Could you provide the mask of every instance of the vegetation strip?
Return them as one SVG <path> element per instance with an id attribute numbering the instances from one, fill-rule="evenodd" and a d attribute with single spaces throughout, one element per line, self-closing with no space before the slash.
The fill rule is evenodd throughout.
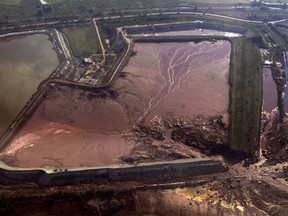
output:
<path id="1" fill-rule="evenodd" d="M 259 146 L 261 109 L 262 105 L 262 82 L 261 61 L 261 57 L 259 47 L 253 42 L 251 38 L 247 38 L 243 37 L 239 38 L 229 38 L 222 36 L 163 36 L 157 37 L 138 37 L 133 40 L 136 42 L 174 42 L 193 41 L 214 40 L 218 39 L 231 41 L 232 45 L 230 68 L 230 125 L 229 144 L 232 150 L 241 151 L 254 154 Z"/>
<path id="2" fill-rule="evenodd" d="M 75 56 L 86 57 L 85 55 L 90 54 L 99 53 L 101 52 L 98 39 L 96 36 L 94 26 L 90 25 L 89 26 L 81 27 L 71 27 L 63 28 L 62 30 L 66 35 L 68 38 L 71 45 L 71 47 Z"/>
<path id="3" fill-rule="evenodd" d="M 231 39 L 232 43 L 231 64 L 230 69 L 230 83 L 231 87 L 230 104 L 230 114 L 231 112 L 230 121 L 230 145 L 233 150 L 242 151 L 249 153 L 255 153 L 256 149 L 258 148 L 260 135 L 260 124 L 262 101 L 262 86 L 261 57 L 259 49 L 249 38 L 235 38 Z"/>

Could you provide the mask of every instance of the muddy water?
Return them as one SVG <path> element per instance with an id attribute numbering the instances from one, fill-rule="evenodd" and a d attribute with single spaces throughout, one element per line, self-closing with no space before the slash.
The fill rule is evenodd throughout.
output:
<path id="1" fill-rule="evenodd" d="M 228 77 L 231 45 L 228 41 L 219 41 L 215 43 L 205 41 L 197 44 L 193 43 L 140 43 L 136 44 L 135 48 L 137 55 L 131 58 L 128 65 L 123 70 L 126 74 L 126 78 L 119 78 L 114 87 L 119 93 L 125 85 L 125 95 L 122 102 L 128 105 L 130 113 L 135 113 L 134 117 L 138 115 L 140 120 L 145 120 L 145 124 L 149 124 L 152 119 L 164 113 L 172 113 L 181 116 L 191 116 L 200 114 L 208 116 L 218 115 L 222 115 L 228 124 L 227 109 L 228 111 L 229 93 Z"/>
<path id="2" fill-rule="evenodd" d="M 6 148 L 0 153 L 0 159 L 13 166 L 28 167 L 50 166 L 55 167 L 97 166 L 121 163 L 121 157 L 126 156 L 142 143 L 137 142 L 134 131 L 136 123 L 143 122 L 148 125 L 155 122 L 168 113 L 178 116 L 192 116 L 200 114 L 207 116 L 223 115 L 228 124 L 228 111 L 229 93 L 228 76 L 231 46 L 228 41 L 222 41 L 212 42 L 204 41 L 200 43 L 136 43 L 134 48 L 137 54 L 131 58 L 128 64 L 108 89 L 88 91 L 57 85 L 51 88 L 47 94 L 44 101 L 39 107 L 29 121 Z M 149 153 L 138 147 L 139 158 L 149 158 Z M 166 152 L 161 151 L 161 159 L 167 157 Z M 181 151 L 186 148 L 179 148 L 174 151 Z"/>
<path id="3" fill-rule="evenodd" d="M 288 52 L 284 53 L 283 52 L 284 64 L 284 70 L 286 77 L 286 86 L 284 92 L 285 93 L 284 102 L 286 112 L 288 112 L 288 90 L 287 86 L 288 72 L 288 61 L 287 63 L 288 56 L 287 58 Z"/>
<path id="4" fill-rule="evenodd" d="M 205 29 L 194 29 L 192 30 L 175 31 L 163 32 L 158 32 L 154 34 L 153 33 L 139 34 L 131 34 L 130 36 L 136 37 L 139 36 L 181 36 L 179 35 L 187 36 L 191 35 L 198 36 L 203 36 L 207 35 L 211 36 L 216 35 L 216 36 L 235 37 L 241 37 L 242 35 L 238 33 L 230 32 L 219 31 L 215 30 Z"/>
<path id="5" fill-rule="evenodd" d="M 48 36 L 43 34 L 36 35 L 32 35 L 7 41 L 0 42 L 0 78 L 1 82 L 0 89 L 0 136 L 1 136 L 29 99 L 36 90 L 41 81 L 48 77 L 57 66 L 58 62 L 56 52 L 52 49 L 53 47 L 52 43 L 48 40 Z"/>
<path id="6" fill-rule="evenodd" d="M 272 74 L 271 69 L 267 68 L 264 68 L 263 71 L 263 111 L 267 112 L 271 112 L 272 110 L 276 108 L 277 104 L 277 87 L 272 77 Z"/>
<path id="7" fill-rule="evenodd" d="M 277 92 L 277 88 L 276 84 L 273 79 L 272 74 L 272 72 L 270 68 L 263 68 L 263 100 L 262 109 L 261 126 L 260 147 L 261 150 L 266 149 L 267 139 L 267 135 L 271 129 L 272 125 L 273 122 L 276 116 L 277 111 L 276 106 L 277 108 L 277 99 L 278 97 Z"/>

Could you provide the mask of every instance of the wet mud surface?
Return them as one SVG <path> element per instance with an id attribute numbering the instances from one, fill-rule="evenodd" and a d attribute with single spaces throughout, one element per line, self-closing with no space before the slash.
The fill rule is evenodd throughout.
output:
<path id="1" fill-rule="evenodd" d="M 288 162 L 288 144 L 288 118 L 286 105 L 287 103 L 286 93 L 287 89 L 286 85 L 285 62 L 283 58 L 283 52 L 278 52 L 275 58 L 277 62 L 277 64 L 271 67 L 272 76 L 277 94 L 277 104 L 276 108 L 269 112 L 265 110 L 265 90 L 269 92 L 268 88 L 273 89 L 273 83 L 269 84 L 265 83 L 265 78 L 263 84 L 268 84 L 263 86 L 263 96 L 264 103 L 262 115 L 262 129 L 261 134 L 264 145 L 261 142 L 261 152 L 265 159 L 267 164 L 271 165 L 275 165 L 279 164 L 279 167 L 285 167 L 282 163 Z M 268 72 L 264 70 L 264 77 L 266 72 Z M 266 101 L 272 101 L 267 98 Z"/>
<path id="2" fill-rule="evenodd" d="M 288 122 L 286 105 L 287 101 L 284 93 L 286 89 L 285 71 L 283 67 L 284 63 L 282 55 L 276 55 L 277 64 L 272 66 L 271 69 L 267 69 L 263 71 L 264 78 L 263 81 L 263 105 L 261 131 L 261 137 L 260 160 L 256 166 L 252 166 L 254 170 L 252 172 L 249 176 L 254 176 L 254 181 L 257 185 L 251 192 L 255 206 L 266 209 L 264 211 L 268 213 L 268 215 L 285 215 L 287 210 L 287 203 L 288 197 L 287 193 L 288 174 L 287 170 L 288 164 Z M 277 98 L 277 106 L 271 110 L 272 107 L 268 108 L 267 104 L 274 105 L 270 102 L 275 100 Z M 272 94 L 270 100 L 268 95 L 276 91 L 277 95 Z M 272 75 L 273 81 L 270 77 L 270 71 Z M 265 104 L 265 99 L 269 102 Z M 256 178 L 257 174 L 261 177 Z"/>
<path id="3" fill-rule="evenodd" d="M 200 150 L 213 146 L 219 146 L 227 144 L 229 119 L 228 114 L 229 92 L 228 77 L 231 46 L 228 41 L 220 41 L 212 42 L 204 41 L 200 43 L 136 43 L 134 48 L 136 55 L 131 57 L 128 64 L 109 88 L 100 90 L 85 90 L 57 85 L 51 85 L 42 102 L 31 118 L 2 152 L 0 158 L 9 165 L 23 167 L 43 167 L 47 166 L 58 167 L 96 166 L 120 163 L 128 163 L 204 156 Z"/>
<path id="4" fill-rule="evenodd" d="M 274 81 L 272 76 L 272 72 L 270 68 L 264 68 L 263 71 L 263 111 L 268 113 L 270 112 L 277 107 L 277 87 Z"/>
<path id="5" fill-rule="evenodd" d="M 118 79 L 115 83 L 115 89 L 121 89 L 125 86 L 131 94 L 124 98 L 126 104 L 134 104 L 135 108 L 142 108 L 141 113 L 145 113 L 140 116 L 147 124 L 156 116 L 162 113 L 171 112 L 179 116 L 191 116 L 200 114 L 210 116 L 221 114 L 228 120 L 227 113 L 229 98 L 229 87 L 228 82 L 230 54 L 231 47 L 229 41 L 219 41 L 214 43 L 206 41 L 196 44 L 192 43 L 139 43 L 135 45 L 136 56 L 131 58 L 128 65 L 122 70 L 126 76 L 124 79 Z M 143 96 L 140 101 L 132 95 Z M 137 102 L 143 102 L 135 107 Z"/>

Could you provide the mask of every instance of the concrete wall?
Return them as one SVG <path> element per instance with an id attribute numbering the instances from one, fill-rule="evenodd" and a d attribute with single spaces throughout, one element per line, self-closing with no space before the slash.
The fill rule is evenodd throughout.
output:
<path id="1" fill-rule="evenodd" d="M 69 185 L 87 183 L 104 183 L 110 181 L 123 181 L 134 180 L 138 181 L 145 180 L 170 179 L 182 177 L 190 177 L 202 175 L 206 175 L 214 173 L 227 171 L 227 168 L 223 166 L 223 164 L 218 161 L 214 161 L 209 159 L 182 159 L 184 160 L 167 161 L 148 163 L 143 163 L 135 165 L 129 165 L 125 164 L 113 165 L 105 167 L 93 168 L 74 169 L 62 171 L 49 172 L 39 169 L 40 170 L 16 169 L 14 168 L 10 170 L 6 167 L 6 169 L 0 169 L 0 184 L 12 184 L 26 182 L 36 183 L 45 186 Z"/>
<path id="2" fill-rule="evenodd" d="M 46 172 L 42 170 L 20 170 L 16 171 L 14 170 L 10 170 L 0 169 L 0 184 L 8 184 L 27 183 L 38 183 L 40 177 L 46 174 Z"/>
<path id="3" fill-rule="evenodd" d="M 140 166 L 134 166 L 117 169 L 110 170 L 109 175 L 109 180 L 116 181 L 138 180 L 155 179 L 170 179 L 182 177 L 191 177 L 195 176 L 211 174 L 217 172 L 223 172 L 227 170 L 221 163 L 217 161 L 207 160 L 187 160 L 178 160 L 173 163 L 153 164 L 143 164 Z"/>
<path id="4" fill-rule="evenodd" d="M 45 186 L 64 185 L 82 184 L 85 183 L 103 183 L 107 182 L 108 178 L 108 168 L 101 168 L 97 169 L 98 168 L 89 170 L 69 171 L 56 173 L 46 174 L 40 176 L 38 183 L 41 185 Z"/>
<path id="5" fill-rule="evenodd" d="M 208 29 L 222 31 L 233 32 L 237 33 L 244 34 L 248 31 L 248 29 L 243 27 L 226 25 L 208 23 L 206 22 L 201 23 L 199 22 L 191 22 L 189 23 L 179 23 L 158 25 L 150 26 L 152 25 L 147 26 L 127 27 L 126 28 L 126 32 L 129 34 L 149 33 L 152 32 L 159 32 L 178 31 L 183 30 L 200 29 L 198 28 L 204 29 Z"/>

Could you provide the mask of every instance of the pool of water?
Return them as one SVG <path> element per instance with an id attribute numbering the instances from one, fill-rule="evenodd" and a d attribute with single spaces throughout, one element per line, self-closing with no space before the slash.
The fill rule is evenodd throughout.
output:
<path id="1" fill-rule="evenodd" d="M 30 35 L 12 38 L 5 38 L 0 41 L 0 78 L 1 82 L 0 89 L 0 137 L 16 117 L 26 103 L 36 91 L 39 84 L 51 74 L 58 64 L 58 60 L 56 52 L 53 49 L 53 44 L 47 39 L 49 39 L 48 35 L 42 34 L 37 34 L 33 35 Z"/>
<path id="2" fill-rule="evenodd" d="M 263 71 L 263 111 L 267 112 L 271 112 L 277 105 L 277 87 L 272 77 L 272 73 L 270 68 L 264 68 Z"/>
<path id="3" fill-rule="evenodd" d="M 287 58 L 288 52 L 284 53 L 286 52 L 283 52 L 284 64 L 284 70 L 286 77 L 286 86 L 284 92 L 284 104 L 286 112 L 287 112 L 288 108 L 288 97 L 287 99 L 288 95 L 287 81 L 288 79 L 288 65 Z"/>

